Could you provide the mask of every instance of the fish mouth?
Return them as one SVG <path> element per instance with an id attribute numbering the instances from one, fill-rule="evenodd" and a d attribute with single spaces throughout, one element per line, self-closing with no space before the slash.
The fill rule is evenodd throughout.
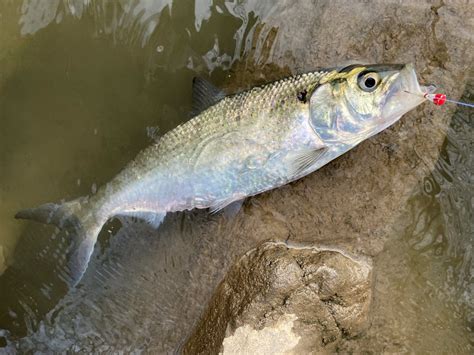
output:
<path id="1" fill-rule="evenodd" d="M 423 96 L 428 93 L 432 93 L 437 88 L 432 85 L 426 86 L 420 85 L 418 81 L 414 66 L 414 65 L 410 63 L 405 65 L 400 74 L 402 80 L 405 86 L 405 90 L 409 93 L 415 94 Z"/>
<path id="2" fill-rule="evenodd" d="M 395 120 L 407 112 L 418 106 L 426 100 L 425 95 L 428 93 L 432 93 L 436 88 L 433 86 L 424 86 L 419 84 L 413 64 L 405 64 L 398 74 L 398 76 L 394 81 L 389 91 L 382 113 L 382 117 L 386 120 L 390 121 Z"/>

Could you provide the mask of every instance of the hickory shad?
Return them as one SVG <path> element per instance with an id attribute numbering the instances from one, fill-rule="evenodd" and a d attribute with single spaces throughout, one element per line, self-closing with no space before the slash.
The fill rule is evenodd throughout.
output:
<path id="1" fill-rule="evenodd" d="M 404 114 L 424 101 L 423 93 L 429 89 L 419 86 L 413 65 L 353 65 L 340 69 L 320 70 L 290 77 L 240 93 L 227 96 L 202 79 L 195 79 L 193 88 L 195 117 L 164 135 L 158 142 L 143 151 L 110 182 L 93 195 L 62 204 L 48 204 L 18 212 L 17 217 L 56 225 L 74 238 L 74 244 L 68 259 L 69 272 L 74 284 L 80 280 L 86 269 L 99 233 L 106 221 L 114 216 L 133 216 L 144 219 L 157 228 L 168 212 L 208 208 L 212 211 L 218 211 L 232 203 L 291 182 L 316 170 L 394 123 Z"/>

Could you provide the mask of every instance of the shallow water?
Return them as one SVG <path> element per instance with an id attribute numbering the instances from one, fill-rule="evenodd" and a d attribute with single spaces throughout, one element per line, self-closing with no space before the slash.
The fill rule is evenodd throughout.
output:
<path id="1" fill-rule="evenodd" d="M 251 1 L 147 1 L 27 0 L 2 2 L 0 8 L 0 271 L 6 269 L 0 277 L 0 345 L 23 350 L 141 350 L 169 351 L 181 345 L 209 297 L 231 262 L 258 242 L 277 234 L 281 226 L 269 223 L 265 214 L 259 212 L 258 198 L 242 211 L 243 217 L 229 221 L 224 215 L 209 216 L 204 210 L 170 215 L 158 232 L 140 223 L 111 221 L 104 228 L 90 268 L 78 288 L 68 291 L 62 270 L 65 238 L 49 227 L 12 219 L 18 209 L 89 194 L 116 174 L 134 155 L 163 133 L 187 119 L 191 104 L 191 79 L 197 75 L 208 77 L 217 85 L 237 90 L 301 70 L 311 70 L 307 40 L 322 18 L 307 15 L 295 18 L 294 14 L 325 13 L 327 2 Z M 472 351 L 474 313 L 472 271 L 474 138 L 473 114 L 467 109 L 456 110 L 434 170 L 413 189 L 401 212 L 394 212 L 392 234 L 377 258 L 373 326 L 354 346 L 358 349 L 384 349 L 388 351 Z M 384 40 L 367 56 L 357 48 L 328 52 L 319 65 L 343 64 L 352 59 L 390 60 L 390 40 Z M 446 50 L 436 40 L 428 45 L 437 55 L 428 58 L 433 73 Z M 254 221 L 260 235 L 251 236 L 241 233 L 242 218 Z M 393 58 L 403 61 L 429 55 L 423 48 L 410 57 L 402 46 Z M 464 100 L 473 101 L 472 75 L 465 80 Z M 430 12 L 430 6 L 407 5 L 412 14 Z M 444 22 L 456 17 L 448 11 Z M 328 46 L 339 46 L 328 39 Z"/>
<path id="2" fill-rule="evenodd" d="M 468 108 L 459 108 L 452 119 L 441 154 L 431 175 L 427 176 L 405 205 L 390 240 L 385 245 L 384 251 L 376 256 L 376 278 L 372 326 L 367 336 L 359 345 L 366 350 L 373 349 L 374 345 L 383 343 L 385 352 L 472 353 L 474 320 L 473 287 L 472 276 L 474 272 L 473 254 L 474 222 L 474 174 L 474 112 Z M 462 99 L 467 102 L 472 102 L 474 98 L 474 83 L 472 75 Z"/>

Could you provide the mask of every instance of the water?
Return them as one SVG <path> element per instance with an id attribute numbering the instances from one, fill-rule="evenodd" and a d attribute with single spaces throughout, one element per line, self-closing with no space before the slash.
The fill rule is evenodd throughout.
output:
<path id="1" fill-rule="evenodd" d="M 372 326 L 366 338 L 358 344 L 361 349 L 391 352 L 397 352 L 460 353 L 472 353 L 474 316 L 473 299 L 473 281 L 474 265 L 473 261 L 474 215 L 473 211 L 474 201 L 473 176 L 474 158 L 474 111 L 460 107 L 452 119 L 440 157 L 432 173 L 423 179 L 423 183 L 413 194 L 407 202 L 391 238 L 385 245 L 384 251 L 376 257 L 376 277 L 374 310 L 372 314 Z M 474 83 L 472 75 L 463 97 L 465 101 L 472 102 L 474 97 Z"/>
<path id="2" fill-rule="evenodd" d="M 191 79 L 198 74 L 231 91 L 241 89 L 302 70 L 360 60 L 378 62 L 415 61 L 424 79 L 445 87 L 447 95 L 473 102 L 472 59 L 472 27 L 468 7 L 433 4 L 382 2 L 372 5 L 301 1 L 147 1 L 28 0 L 1 2 L 0 12 L 0 272 L 0 346 L 14 349 L 106 351 L 129 350 L 171 351 L 182 343 L 231 262 L 262 240 L 308 239 L 314 242 L 337 243 L 376 257 L 376 275 L 372 327 L 359 339 L 346 346 L 358 350 L 471 352 L 474 315 L 472 271 L 473 205 L 473 113 L 467 108 L 419 108 L 396 127 L 302 182 L 250 200 L 235 219 L 195 211 L 170 215 L 158 232 L 140 223 L 111 221 L 104 227 L 88 273 L 77 289 L 69 290 L 62 277 L 63 251 L 67 240 L 50 227 L 12 219 L 18 209 L 88 194 L 107 181 L 157 137 L 187 119 L 191 106 Z M 333 18 L 346 18 L 342 27 L 335 30 Z M 366 214 L 368 204 L 377 207 Z M 347 207 L 348 195 L 355 196 Z"/>

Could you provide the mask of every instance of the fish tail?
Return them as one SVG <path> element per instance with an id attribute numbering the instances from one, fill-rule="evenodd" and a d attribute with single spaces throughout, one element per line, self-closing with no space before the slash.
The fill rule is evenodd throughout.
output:
<path id="1" fill-rule="evenodd" d="M 71 237 L 71 245 L 68 251 L 67 266 L 67 271 L 70 277 L 71 284 L 74 286 L 80 281 L 86 270 L 93 251 L 99 233 L 105 221 L 98 220 L 90 210 L 85 208 L 86 198 L 82 198 L 61 204 L 47 203 L 34 208 L 19 211 L 14 217 L 18 219 L 26 219 L 48 224 L 54 225 Z"/>

